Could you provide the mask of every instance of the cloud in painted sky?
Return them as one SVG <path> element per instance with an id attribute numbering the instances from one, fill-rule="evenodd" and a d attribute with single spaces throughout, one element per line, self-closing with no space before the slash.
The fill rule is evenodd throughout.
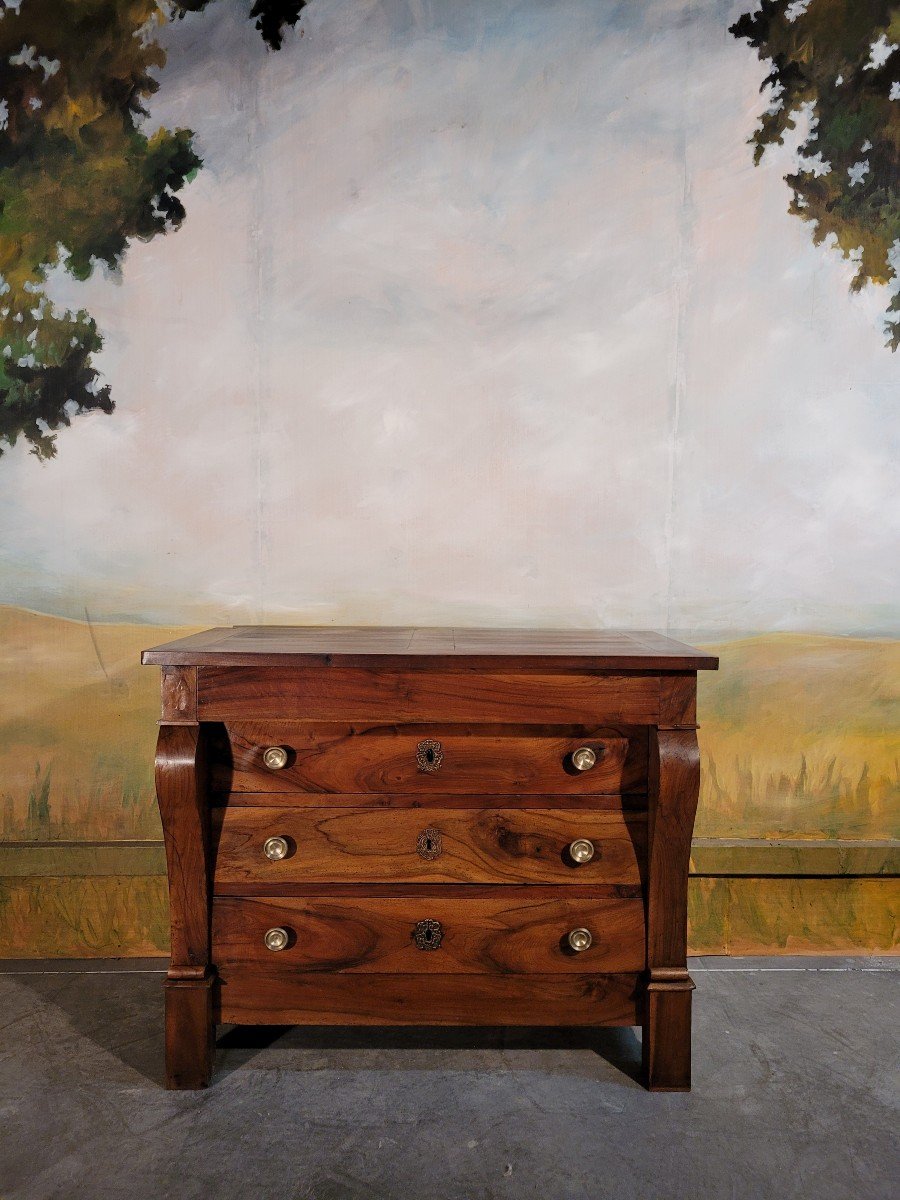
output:
<path id="1" fill-rule="evenodd" d="M 60 281 L 58 293 L 93 312 L 107 340 L 100 362 L 118 405 L 113 417 L 81 417 L 59 438 L 59 458 L 44 467 L 19 449 L 0 460 L 0 593 L 10 601 L 62 612 L 199 620 L 275 619 L 645 625 L 704 628 L 891 628 L 897 508 L 889 472 L 898 361 L 883 347 L 881 295 L 848 295 L 848 264 L 811 243 L 808 226 L 787 215 L 786 158 L 771 155 L 756 169 L 746 141 L 756 121 L 761 64 L 726 32 L 733 5 L 597 5 L 588 0 L 448 4 L 329 0 L 306 9 L 304 35 L 267 54 L 252 27 L 224 4 L 174 25 L 154 118 L 194 128 L 206 166 L 184 195 L 189 216 L 180 231 L 130 250 L 122 280 Z"/>

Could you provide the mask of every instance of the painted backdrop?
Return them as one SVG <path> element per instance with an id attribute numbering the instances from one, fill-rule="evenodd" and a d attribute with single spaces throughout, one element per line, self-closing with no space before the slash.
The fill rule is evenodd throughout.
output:
<path id="1" fill-rule="evenodd" d="M 547 0 L 313 0 L 303 4 L 224 1 L 166 5 L 79 0 L 67 5 L 4 0 L 0 8 L 0 332 L 0 949 L 8 954 L 159 953 L 167 941 L 162 851 L 150 775 L 156 716 L 156 672 L 136 666 L 140 649 L 194 626 L 248 622 L 651 627 L 719 648 L 723 670 L 703 683 L 703 785 L 692 897 L 692 941 L 697 950 L 893 948 L 896 944 L 898 582 L 896 271 L 900 258 L 900 15 L 895 4 L 792 0 L 761 16 L 744 2 Z"/>

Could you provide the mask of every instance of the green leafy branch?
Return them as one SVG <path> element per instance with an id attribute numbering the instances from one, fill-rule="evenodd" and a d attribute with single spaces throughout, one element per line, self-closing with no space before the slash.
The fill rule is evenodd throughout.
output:
<path id="1" fill-rule="evenodd" d="M 757 164 L 769 145 L 778 144 L 805 118 L 807 132 L 799 148 L 798 169 L 785 177 L 793 195 L 788 211 L 812 224 L 814 244 L 832 240 L 856 267 L 850 289 L 858 292 L 869 282 L 890 288 L 885 327 L 888 345 L 895 351 L 900 344 L 900 29 L 900 5 L 884 0 L 763 0 L 758 10 L 742 16 L 730 29 L 736 37 L 746 39 L 770 69 L 762 85 L 770 101 L 751 140 Z"/>
<path id="2" fill-rule="evenodd" d="M 101 383 L 91 358 L 103 345 L 95 322 L 86 312 L 57 309 L 46 292 L 48 274 L 57 267 L 83 281 L 99 263 L 117 271 L 132 240 L 147 240 L 178 227 L 186 215 L 178 193 L 202 165 L 188 129 L 147 131 L 147 101 L 160 87 L 152 72 L 164 68 L 166 57 L 155 36 L 164 20 L 207 7 L 211 0 L 65 0 L 0 0 L 0 453 L 23 437 L 40 460 L 54 456 L 56 432 L 80 413 L 114 410 L 109 388 Z M 280 48 L 286 26 L 294 26 L 307 0 L 257 0 L 248 12 L 269 47 Z"/>

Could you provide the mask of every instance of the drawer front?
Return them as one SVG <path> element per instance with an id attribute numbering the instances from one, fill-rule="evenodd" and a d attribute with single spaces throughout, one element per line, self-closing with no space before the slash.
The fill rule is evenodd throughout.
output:
<path id="1" fill-rule="evenodd" d="M 218 1023 L 320 1025 L 380 1025 L 585 1026 L 610 1025 L 633 1026 L 641 1021 L 639 977 L 633 973 L 544 975 L 369 975 L 362 986 L 354 974 L 289 974 L 246 963 L 223 964 L 213 990 L 214 1018 Z"/>
<path id="2" fill-rule="evenodd" d="M 213 959 L 218 968 L 237 963 L 257 964 L 277 973 L 327 972 L 425 974 L 522 974 L 638 971 L 644 967 L 644 912 L 642 899 L 530 898 L 526 887 L 496 898 L 462 898 L 446 893 L 385 898 L 367 897 L 217 898 L 213 904 Z M 578 952 L 568 938 L 576 931 L 588 930 L 590 944 Z M 285 948 L 268 948 L 267 937 L 274 931 L 284 932 Z"/>
<path id="3" fill-rule="evenodd" d="M 213 812 L 216 888 L 253 888 L 263 890 L 274 885 L 317 882 L 368 883 L 596 883 L 640 886 L 645 860 L 646 814 L 584 809 L 438 808 L 359 809 L 343 807 L 227 807 Z"/>
<path id="4" fill-rule="evenodd" d="M 631 736 L 602 730 L 567 727 L 510 728 L 484 727 L 358 727 L 268 722 L 234 722 L 225 727 L 225 739 L 214 755 L 213 783 L 218 791 L 337 793 L 507 793 L 582 794 L 645 791 L 647 764 L 647 731 L 637 731 Z M 590 761 L 591 754 L 595 761 L 586 769 L 576 770 L 575 761 Z"/>
<path id="5" fill-rule="evenodd" d="M 250 713 L 261 719 L 397 722 L 426 720 L 445 723 L 467 721 L 626 724 L 656 723 L 660 709 L 659 675 L 582 671 L 526 671 L 429 666 L 349 665 L 323 658 L 318 663 L 287 666 L 199 667 L 197 678 L 197 715 L 202 722 L 242 720 Z"/>

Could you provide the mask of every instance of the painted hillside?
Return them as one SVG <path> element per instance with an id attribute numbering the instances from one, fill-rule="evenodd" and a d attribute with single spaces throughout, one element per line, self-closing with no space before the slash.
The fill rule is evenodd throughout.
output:
<path id="1" fill-rule="evenodd" d="M 885 839 L 900 834 L 900 744 L 896 688 L 900 673 L 900 642 L 817 636 L 771 635 L 715 645 L 722 667 L 716 675 L 701 674 L 703 779 L 697 837 Z M 187 630 L 144 625 L 82 623 L 0 607 L 0 692 L 5 698 L 0 722 L 0 829 L 6 841 L 157 839 L 161 836 L 151 784 L 158 690 L 157 671 L 139 666 L 139 650 Z"/>

